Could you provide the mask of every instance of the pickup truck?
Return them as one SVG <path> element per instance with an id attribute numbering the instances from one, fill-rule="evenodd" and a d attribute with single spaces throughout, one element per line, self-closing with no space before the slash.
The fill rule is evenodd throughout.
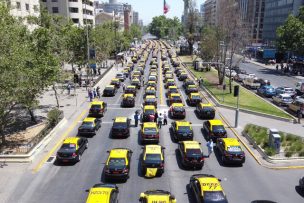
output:
<path id="1" fill-rule="evenodd" d="M 252 89 L 258 89 L 260 86 L 260 84 L 257 80 L 257 78 L 248 77 L 243 80 L 243 84 L 244 86 L 249 88 Z"/>

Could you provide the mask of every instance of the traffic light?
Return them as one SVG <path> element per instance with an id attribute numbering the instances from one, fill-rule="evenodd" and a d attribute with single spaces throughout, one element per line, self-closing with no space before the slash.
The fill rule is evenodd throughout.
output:
<path id="1" fill-rule="evenodd" d="M 234 97 L 238 97 L 239 93 L 239 85 L 235 85 L 237 86 L 234 86 Z"/>

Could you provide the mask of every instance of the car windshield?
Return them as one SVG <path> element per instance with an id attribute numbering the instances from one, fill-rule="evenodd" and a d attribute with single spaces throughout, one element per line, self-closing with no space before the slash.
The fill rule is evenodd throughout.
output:
<path id="1" fill-rule="evenodd" d="M 125 122 L 116 122 L 113 124 L 113 128 L 127 128 L 127 123 Z"/>
<path id="2" fill-rule="evenodd" d="M 200 99 L 200 96 L 199 95 L 196 95 L 192 96 L 192 99 Z"/>
<path id="3" fill-rule="evenodd" d="M 190 126 L 179 126 L 178 129 L 179 132 L 190 132 L 191 131 Z"/>
<path id="4" fill-rule="evenodd" d="M 218 191 L 205 191 L 204 193 L 204 197 L 205 203 L 210 202 L 225 203 L 227 202 L 225 197 L 223 193 L 224 192 Z"/>
<path id="5" fill-rule="evenodd" d="M 201 155 L 201 150 L 199 149 L 186 149 L 186 152 L 187 156 Z"/>
<path id="6" fill-rule="evenodd" d="M 161 161 L 161 155 L 159 154 L 146 154 L 146 159 L 144 160 L 149 161 Z"/>
<path id="7" fill-rule="evenodd" d="M 76 145 L 75 144 L 71 144 L 70 143 L 66 144 L 63 144 L 61 148 L 61 149 L 70 150 L 75 150 L 76 149 Z"/>
<path id="8" fill-rule="evenodd" d="M 92 122 L 86 122 L 88 121 L 84 122 L 83 121 L 82 126 L 89 127 L 93 127 L 94 125 L 94 123 Z"/>
<path id="9" fill-rule="evenodd" d="M 171 98 L 176 100 L 181 98 L 178 96 L 171 96 L 173 97 Z"/>
<path id="10" fill-rule="evenodd" d="M 267 87 L 266 90 L 270 92 L 276 91 L 273 89 L 275 88 L 270 87 Z"/>
<path id="11" fill-rule="evenodd" d="M 211 107 L 204 107 L 203 109 L 206 111 L 213 111 L 213 108 Z"/>
<path id="12" fill-rule="evenodd" d="M 105 90 L 113 90 L 115 88 L 111 87 L 106 87 Z"/>
<path id="13" fill-rule="evenodd" d="M 117 74 L 116 77 L 123 77 L 123 74 Z"/>
<path id="14" fill-rule="evenodd" d="M 155 102 L 155 99 L 153 98 L 147 98 L 146 101 L 149 102 Z"/>
<path id="15" fill-rule="evenodd" d="M 147 134 L 152 133 L 150 134 L 155 134 L 157 131 L 157 129 L 155 128 L 144 128 L 144 133 Z"/>
<path id="16" fill-rule="evenodd" d="M 108 164 L 110 166 L 118 167 L 121 166 L 125 166 L 126 164 L 126 162 L 124 158 L 110 158 Z"/>
<path id="17" fill-rule="evenodd" d="M 101 105 L 92 105 L 91 108 L 94 109 L 101 109 Z"/>
<path id="18" fill-rule="evenodd" d="M 240 146 L 228 146 L 227 149 L 229 152 L 241 152 L 242 150 Z"/>
<path id="19" fill-rule="evenodd" d="M 292 98 L 288 96 L 285 96 L 281 98 L 284 100 L 291 100 Z"/>
<path id="20" fill-rule="evenodd" d="M 221 131 L 225 131 L 225 129 L 223 125 L 214 125 L 213 124 L 212 129 L 214 132 Z"/>

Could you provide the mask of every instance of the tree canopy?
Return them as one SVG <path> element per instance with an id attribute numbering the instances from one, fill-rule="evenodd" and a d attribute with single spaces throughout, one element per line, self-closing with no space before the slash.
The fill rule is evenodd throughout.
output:
<path id="1" fill-rule="evenodd" d="M 290 51 L 300 55 L 304 55 L 304 7 L 301 7 L 297 16 L 289 15 L 285 23 L 277 29 L 277 46 L 279 50 L 283 52 Z"/>
<path id="2" fill-rule="evenodd" d="M 180 21 L 177 17 L 171 18 L 167 18 L 167 17 L 163 15 L 152 18 L 152 21 L 148 27 L 148 31 L 152 34 L 159 38 L 163 38 L 167 37 L 171 39 L 176 39 L 181 35 L 182 31 L 182 26 Z"/>

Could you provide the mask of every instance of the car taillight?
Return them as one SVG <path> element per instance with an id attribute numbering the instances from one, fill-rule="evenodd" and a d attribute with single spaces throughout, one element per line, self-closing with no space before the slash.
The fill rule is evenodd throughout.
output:
<path id="1" fill-rule="evenodd" d="M 72 157 L 76 157 L 77 155 L 78 154 L 74 153 L 73 152 Z"/>
<path id="2" fill-rule="evenodd" d="M 155 135 L 155 138 L 159 138 L 159 133 Z"/>
<path id="3" fill-rule="evenodd" d="M 124 173 L 128 173 L 129 171 L 127 168 L 123 169 L 122 173 L 123 172 Z"/>

